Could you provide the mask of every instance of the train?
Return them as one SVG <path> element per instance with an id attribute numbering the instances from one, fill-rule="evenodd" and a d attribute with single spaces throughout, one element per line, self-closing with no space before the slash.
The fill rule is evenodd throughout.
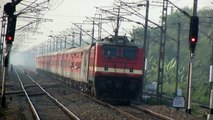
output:
<path id="1" fill-rule="evenodd" d="M 129 41 L 126 36 L 118 36 L 116 37 L 106 38 L 103 40 L 86 46 L 74 48 L 67 49 L 56 52 L 39 55 L 36 58 L 36 67 L 37 71 L 42 72 L 47 72 L 65 79 L 67 83 L 85 92 L 91 93 L 99 99 L 112 102 L 122 102 L 129 103 L 136 99 L 140 93 L 140 89 L 143 75 L 144 57 L 144 50 L 141 46 L 137 45 L 133 42 Z"/>

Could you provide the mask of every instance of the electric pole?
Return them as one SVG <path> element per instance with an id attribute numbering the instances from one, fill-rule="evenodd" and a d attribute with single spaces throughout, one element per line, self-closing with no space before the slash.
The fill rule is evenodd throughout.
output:
<path id="1" fill-rule="evenodd" d="M 177 95 L 178 86 L 179 76 L 179 71 L 178 73 L 179 67 L 179 63 L 180 49 L 180 31 L 181 23 L 179 23 L 181 22 L 177 23 L 178 27 L 178 33 L 177 46 L 177 50 L 176 63 L 176 80 L 175 91 L 176 97 Z"/>
<path id="2" fill-rule="evenodd" d="M 144 53 L 143 68 L 143 76 L 141 84 L 141 91 L 140 89 L 141 93 L 140 95 L 142 95 L 138 97 L 142 98 L 143 96 L 143 92 L 144 84 L 146 79 L 146 75 L 147 63 L 147 58 L 148 54 L 147 50 L 148 52 L 147 42 L 147 38 L 148 24 L 149 10 L 149 0 L 146 0 L 146 14 L 145 18 L 144 31 L 144 44 L 143 42 Z"/>
<path id="3" fill-rule="evenodd" d="M 157 89 L 157 92 L 158 104 L 160 103 L 160 99 L 162 94 L 163 88 L 163 82 L 164 72 L 164 68 L 165 52 L 165 46 L 166 38 L 167 22 L 167 14 L 168 4 L 168 0 L 163 0 L 163 4 L 162 17 L 161 26 L 162 24 L 161 29 L 161 34 L 160 45 L 159 56 L 158 71 Z"/>
<path id="4" fill-rule="evenodd" d="M 2 80 L 2 84 L 1 101 L 1 105 L 2 107 L 6 107 L 6 103 L 5 88 L 6 81 L 8 69 L 9 60 L 10 52 L 12 46 L 13 40 L 14 42 L 15 30 L 17 17 L 18 16 L 14 15 L 16 4 L 14 3 L 9 2 L 4 5 L 4 11 L 3 16 L 5 12 L 6 13 L 7 19 L 7 26 L 5 38 L 6 47 L 4 51 L 3 49 L 3 64 L 2 68 L 3 67 Z"/>
<path id="5" fill-rule="evenodd" d="M 213 85 L 213 75 L 212 77 L 213 73 L 213 40 L 211 39 L 210 38 L 209 36 L 210 41 L 211 40 L 211 46 L 212 44 L 211 49 L 212 49 L 211 54 L 211 62 L 210 66 L 209 75 L 210 89 L 210 95 L 209 99 L 210 97 L 209 102 L 209 113 L 207 117 L 207 120 L 211 120 L 213 116 L 212 117 L 213 113 L 213 89 L 212 91 Z M 211 36 L 211 33 L 210 34 Z"/>

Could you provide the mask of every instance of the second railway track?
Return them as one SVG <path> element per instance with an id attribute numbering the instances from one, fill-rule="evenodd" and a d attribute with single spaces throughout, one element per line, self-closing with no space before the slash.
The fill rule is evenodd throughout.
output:
<path id="1" fill-rule="evenodd" d="M 33 114 L 34 118 L 37 120 L 44 119 L 42 120 L 53 119 L 60 119 L 67 120 L 65 119 L 79 120 L 79 118 L 70 111 L 62 104 L 55 98 L 48 93 L 43 87 L 34 80 L 33 79 L 30 75 L 26 74 L 25 77 L 23 74 L 21 78 L 19 74 L 15 69 L 15 72 L 17 76 L 22 88 L 24 92 Z"/>

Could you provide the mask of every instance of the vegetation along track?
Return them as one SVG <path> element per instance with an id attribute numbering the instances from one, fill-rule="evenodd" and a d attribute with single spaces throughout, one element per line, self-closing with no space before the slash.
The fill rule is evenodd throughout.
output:
<path id="1" fill-rule="evenodd" d="M 79 120 L 79 118 L 74 114 L 70 111 L 62 104 L 56 99 L 52 96 L 39 84 L 34 80 L 33 79 L 30 75 L 26 74 L 24 77 L 22 74 L 22 79 L 16 70 L 15 72 L 16 74 L 26 97 L 35 118 L 36 119 L 38 120 L 43 119 L 60 119 L 67 120 L 65 119 Z"/>

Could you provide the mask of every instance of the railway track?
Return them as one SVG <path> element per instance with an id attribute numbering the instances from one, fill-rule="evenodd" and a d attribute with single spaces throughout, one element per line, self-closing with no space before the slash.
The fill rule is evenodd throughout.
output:
<path id="1" fill-rule="evenodd" d="M 26 76 L 23 76 L 22 74 L 22 78 L 21 78 L 19 73 L 15 70 L 15 72 L 17 76 L 23 90 L 31 109 L 33 115 L 36 120 L 45 119 L 61 119 L 65 120 L 67 119 L 76 120 L 80 120 L 79 118 L 68 109 L 61 103 L 55 98 L 48 93 L 42 86 L 33 79 L 30 75 L 26 74 Z"/>
<path id="2" fill-rule="evenodd" d="M 97 103 L 104 106 L 109 107 L 107 108 L 112 109 L 118 112 L 124 116 L 126 116 L 126 118 L 133 120 L 142 120 L 140 119 L 147 120 L 175 120 L 173 119 L 168 117 L 160 114 L 156 112 L 149 110 L 145 108 L 139 107 L 136 105 L 126 106 L 122 106 L 112 105 L 108 103 L 107 103 L 95 98 L 94 96 L 91 96 L 87 94 L 81 92 L 77 90 L 73 89 L 74 91 L 79 93 L 79 94 L 83 95 Z M 65 84 L 69 85 L 69 84 L 65 82 Z"/>
<path id="3" fill-rule="evenodd" d="M 208 113 L 210 108 L 209 107 L 208 105 L 201 104 L 194 101 L 192 101 L 191 104 L 192 108 L 197 108 L 192 111 L 197 115 L 195 116 L 207 116 Z M 164 95 L 162 95 L 160 99 L 160 100 L 165 102 L 163 103 L 168 105 L 167 106 L 171 104 L 173 100 L 173 97 L 168 96 Z M 155 99 L 159 99 L 157 97 L 157 94 L 146 91 L 143 91 L 143 93 L 147 95 L 151 98 Z"/>
<path id="4" fill-rule="evenodd" d="M 167 116 L 162 117 L 162 115 L 156 112 L 154 112 L 148 109 L 142 110 L 141 109 L 142 105 L 137 105 L 135 106 L 140 106 L 140 108 L 136 108 L 132 107 L 135 105 L 130 106 L 126 106 L 112 105 L 99 100 L 94 97 L 85 94 L 79 91 L 72 88 L 71 87 L 69 83 L 62 79 L 58 80 L 56 79 L 58 78 L 49 78 L 48 76 L 41 74 L 37 75 L 39 74 L 32 72 L 28 71 L 28 75 L 32 76 L 31 77 L 30 79 L 27 75 L 23 75 L 26 77 L 24 81 L 28 81 L 29 82 L 32 78 L 36 79 L 37 84 L 38 83 L 58 101 L 59 101 L 76 115 L 82 120 L 86 120 L 90 119 L 97 120 L 112 120 L 110 119 L 117 120 L 142 120 L 140 119 L 147 120 L 173 120 L 171 119 L 177 120 L 171 114 L 170 117 L 165 117 Z M 37 87 L 36 83 L 35 83 L 31 81 L 30 83 L 26 83 L 25 82 L 24 87 L 30 92 L 28 93 L 31 98 L 34 104 L 34 100 L 37 106 L 37 101 L 41 101 L 45 95 L 47 99 L 47 97 L 44 93 L 36 89 Z M 49 114 L 47 115 L 41 115 L 42 120 L 43 119 L 45 120 L 50 119 L 61 119 L 62 117 L 58 118 L 49 116 Z M 46 104 L 46 105 L 45 109 L 49 106 L 51 107 L 53 103 L 49 104 L 52 100 L 49 102 L 43 102 L 40 104 Z M 62 116 L 62 110 L 61 110 L 57 112 L 51 110 L 51 113 L 58 113 Z M 16 93 L 22 96 L 24 95 L 20 92 Z M 52 108 L 50 108 L 56 110 L 60 109 L 56 107 Z M 36 91 L 36 93 L 29 90 L 27 89 L 31 89 L 32 87 L 32 91 Z M 64 115 L 67 119 L 71 119 L 65 115 Z M 44 109 L 44 107 L 37 107 L 40 108 Z M 16 91 L 21 91 L 19 90 L 15 89 L 17 90 Z M 43 110 L 43 111 L 47 111 L 48 110 Z M 46 116 L 44 117 L 42 118 L 42 116 Z M 38 99 L 33 99 L 36 98 Z M 44 112 L 47 113 L 49 112 Z M 168 114 L 163 114 L 166 115 Z M 49 118 L 46 117 L 48 116 Z"/>
<path id="5" fill-rule="evenodd" d="M 112 105 L 99 100 L 86 94 L 83 94 L 86 96 L 91 99 L 100 104 L 108 107 L 117 111 L 125 116 L 129 118 L 131 118 L 131 120 L 142 120 L 140 119 L 147 120 L 174 120 L 174 119 L 163 115 L 158 113 L 142 107 L 138 107 L 138 106 L 133 104 L 129 106 L 124 106 Z"/>
<path id="6" fill-rule="evenodd" d="M 174 120 L 174 119 L 164 115 L 158 113 L 148 109 L 141 107 L 140 107 L 136 105 L 132 104 L 131 107 L 134 109 L 136 109 L 142 112 L 147 113 L 157 118 L 165 120 Z"/>

